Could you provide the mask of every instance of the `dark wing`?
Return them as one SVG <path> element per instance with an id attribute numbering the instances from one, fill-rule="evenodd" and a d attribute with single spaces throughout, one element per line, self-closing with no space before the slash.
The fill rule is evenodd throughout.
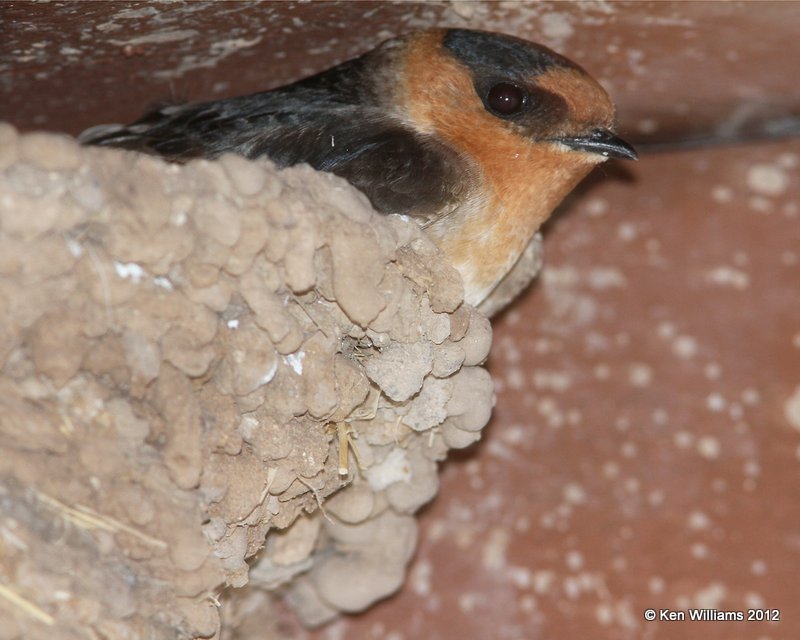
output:
<path id="1" fill-rule="evenodd" d="M 107 125 L 92 128 L 82 133 L 79 139 L 85 144 L 119 147 L 162 156 L 172 161 L 184 162 L 197 157 L 214 158 L 225 152 L 237 152 L 252 158 L 257 156 L 251 146 L 256 139 L 272 132 L 296 130 L 306 122 L 317 120 L 326 112 L 335 113 L 353 108 L 374 106 L 376 99 L 365 87 L 363 80 L 370 53 L 304 80 L 270 91 L 216 101 L 168 106 L 151 111 L 129 126 Z"/>
<path id="2" fill-rule="evenodd" d="M 249 158 L 267 157 L 283 167 L 305 162 L 317 169 L 339 175 L 364 192 L 378 211 L 385 213 L 402 213 L 431 219 L 454 209 L 464 196 L 462 185 L 467 182 L 468 167 L 460 157 L 432 137 L 419 134 L 387 114 L 358 83 L 353 84 L 354 69 L 347 70 L 346 63 L 323 74 L 276 90 L 218 101 L 171 106 L 151 112 L 132 125 L 97 127 L 84 132 L 80 140 L 86 144 L 120 147 L 161 156 L 178 163 L 195 158 L 214 158 L 226 152 L 237 153 Z"/>

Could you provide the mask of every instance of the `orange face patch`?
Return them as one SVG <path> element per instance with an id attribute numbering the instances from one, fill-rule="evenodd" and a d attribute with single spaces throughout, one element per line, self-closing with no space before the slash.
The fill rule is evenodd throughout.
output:
<path id="1" fill-rule="evenodd" d="M 569 122 L 579 126 L 582 124 L 610 128 L 614 125 L 615 108 L 607 93 L 599 83 L 586 73 L 574 68 L 555 68 L 537 77 L 536 82 L 538 86 L 559 95 L 566 101 L 569 108 Z"/>
<path id="2" fill-rule="evenodd" d="M 515 263 L 537 230 L 563 198 L 602 158 L 567 151 L 552 143 L 532 140 L 487 111 L 476 92 L 469 71 L 450 55 L 443 55 L 440 46 L 444 31 L 421 33 L 411 44 L 406 57 L 403 88 L 406 116 L 419 131 L 439 137 L 476 167 L 476 175 L 464 178 L 472 181 L 464 203 L 454 212 L 430 225 L 427 230 L 461 273 L 465 283 L 467 301 L 475 306 L 485 297 Z M 603 88 L 573 69 L 559 69 L 536 78 L 554 82 L 562 77 L 566 85 L 554 84 L 549 90 L 563 96 L 570 91 L 587 93 L 588 97 L 575 96 L 570 103 L 570 110 L 588 117 L 599 116 L 598 126 L 613 116 L 613 108 Z"/>

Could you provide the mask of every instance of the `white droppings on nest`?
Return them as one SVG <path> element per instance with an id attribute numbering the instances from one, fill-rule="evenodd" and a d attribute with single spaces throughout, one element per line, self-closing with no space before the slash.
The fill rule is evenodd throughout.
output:
<path id="1" fill-rule="evenodd" d="M 295 353 L 289 354 L 283 357 L 285 363 L 288 364 L 297 375 L 302 375 L 303 371 L 303 362 L 305 358 L 305 354 L 302 350 Z"/>
<path id="2" fill-rule="evenodd" d="M 112 263 L 118 276 L 123 279 L 129 279 L 136 283 L 138 283 L 144 277 L 145 273 L 144 269 L 139 265 L 135 263 L 122 263 L 114 260 Z"/>
<path id="3" fill-rule="evenodd" d="M 164 276 L 155 276 L 153 279 L 153 283 L 155 286 L 170 290 L 174 288 L 173 284 L 168 277 Z"/>
<path id="4" fill-rule="evenodd" d="M 82 148 L 68 138 L 43 134 L 22 135 L 0 124 L 0 300 L 9 306 L 0 333 L 0 404 L 4 406 L 0 466 L 21 524 L 13 534 L 27 553 L 10 582 L 58 585 L 38 591 L 38 604 L 66 626 L 129 629 L 165 640 L 179 627 L 187 637 L 211 637 L 220 630 L 217 607 L 194 597 L 228 585 L 247 588 L 268 603 L 279 584 L 304 622 L 317 625 L 343 611 L 359 611 L 399 588 L 416 542 L 415 511 L 438 490 L 437 464 L 451 449 L 477 441 L 494 405 L 493 383 L 481 365 L 492 343 L 489 321 L 462 303 L 463 291 L 458 275 L 414 222 L 375 215 L 362 195 L 338 178 L 302 166 L 277 172 L 271 164 L 230 156 L 178 166 L 150 157 L 112 149 Z M 51 546 L 33 525 L 44 518 L 67 520 L 100 544 L 99 527 L 123 532 L 98 547 Z M 93 620 L 75 622 L 54 594 L 68 590 L 84 603 Z M 31 488 L 63 505 L 55 516 L 31 496 Z M 92 509 L 92 520 L 69 511 L 76 503 Z M 48 474 L 40 474 L 42 454 L 48 456 Z M 350 477 L 339 475 L 342 460 Z"/>
<path id="5" fill-rule="evenodd" d="M 408 458 L 404 450 L 397 448 L 391 450 L 387 456 L 379 463 L 372 464 L 366 471 L 367 479 L 371 488 L 376 492 L 384 490 L 389 486 L 396 483 L 401 482 L 409 483 L 412 477 L 412 473 Z"/>

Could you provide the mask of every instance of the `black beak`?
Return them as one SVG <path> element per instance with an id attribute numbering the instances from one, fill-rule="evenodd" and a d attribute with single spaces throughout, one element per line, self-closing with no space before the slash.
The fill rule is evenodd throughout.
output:
<path id="1" fill-rule="evenodd" d="M 576 150 L 600 154 L 609 158 L 614 158 L 636 160 L 638 159 L 638 154 L 632 146 L 617 136 L 607 129 L 599 129 L 584 137 L 569 137 L 557 138 L 553 140 Z"/>

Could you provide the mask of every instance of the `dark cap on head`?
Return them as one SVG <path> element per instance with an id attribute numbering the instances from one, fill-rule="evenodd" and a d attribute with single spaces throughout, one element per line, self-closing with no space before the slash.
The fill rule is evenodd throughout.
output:
<path id="1" fill-rule="evenodd" d="M 534 76 L 554 67 L 578 67 L 574 63 L 545 47 L 528 41 L 501 34 L 461 29 L 449 29 L 442 42 L 443 47 L 447 49 L 474 72 L 480 74 L 489 74 L 501 77 L 508 76 L 510 71 L 524 70 L 526 77 Z"/>

